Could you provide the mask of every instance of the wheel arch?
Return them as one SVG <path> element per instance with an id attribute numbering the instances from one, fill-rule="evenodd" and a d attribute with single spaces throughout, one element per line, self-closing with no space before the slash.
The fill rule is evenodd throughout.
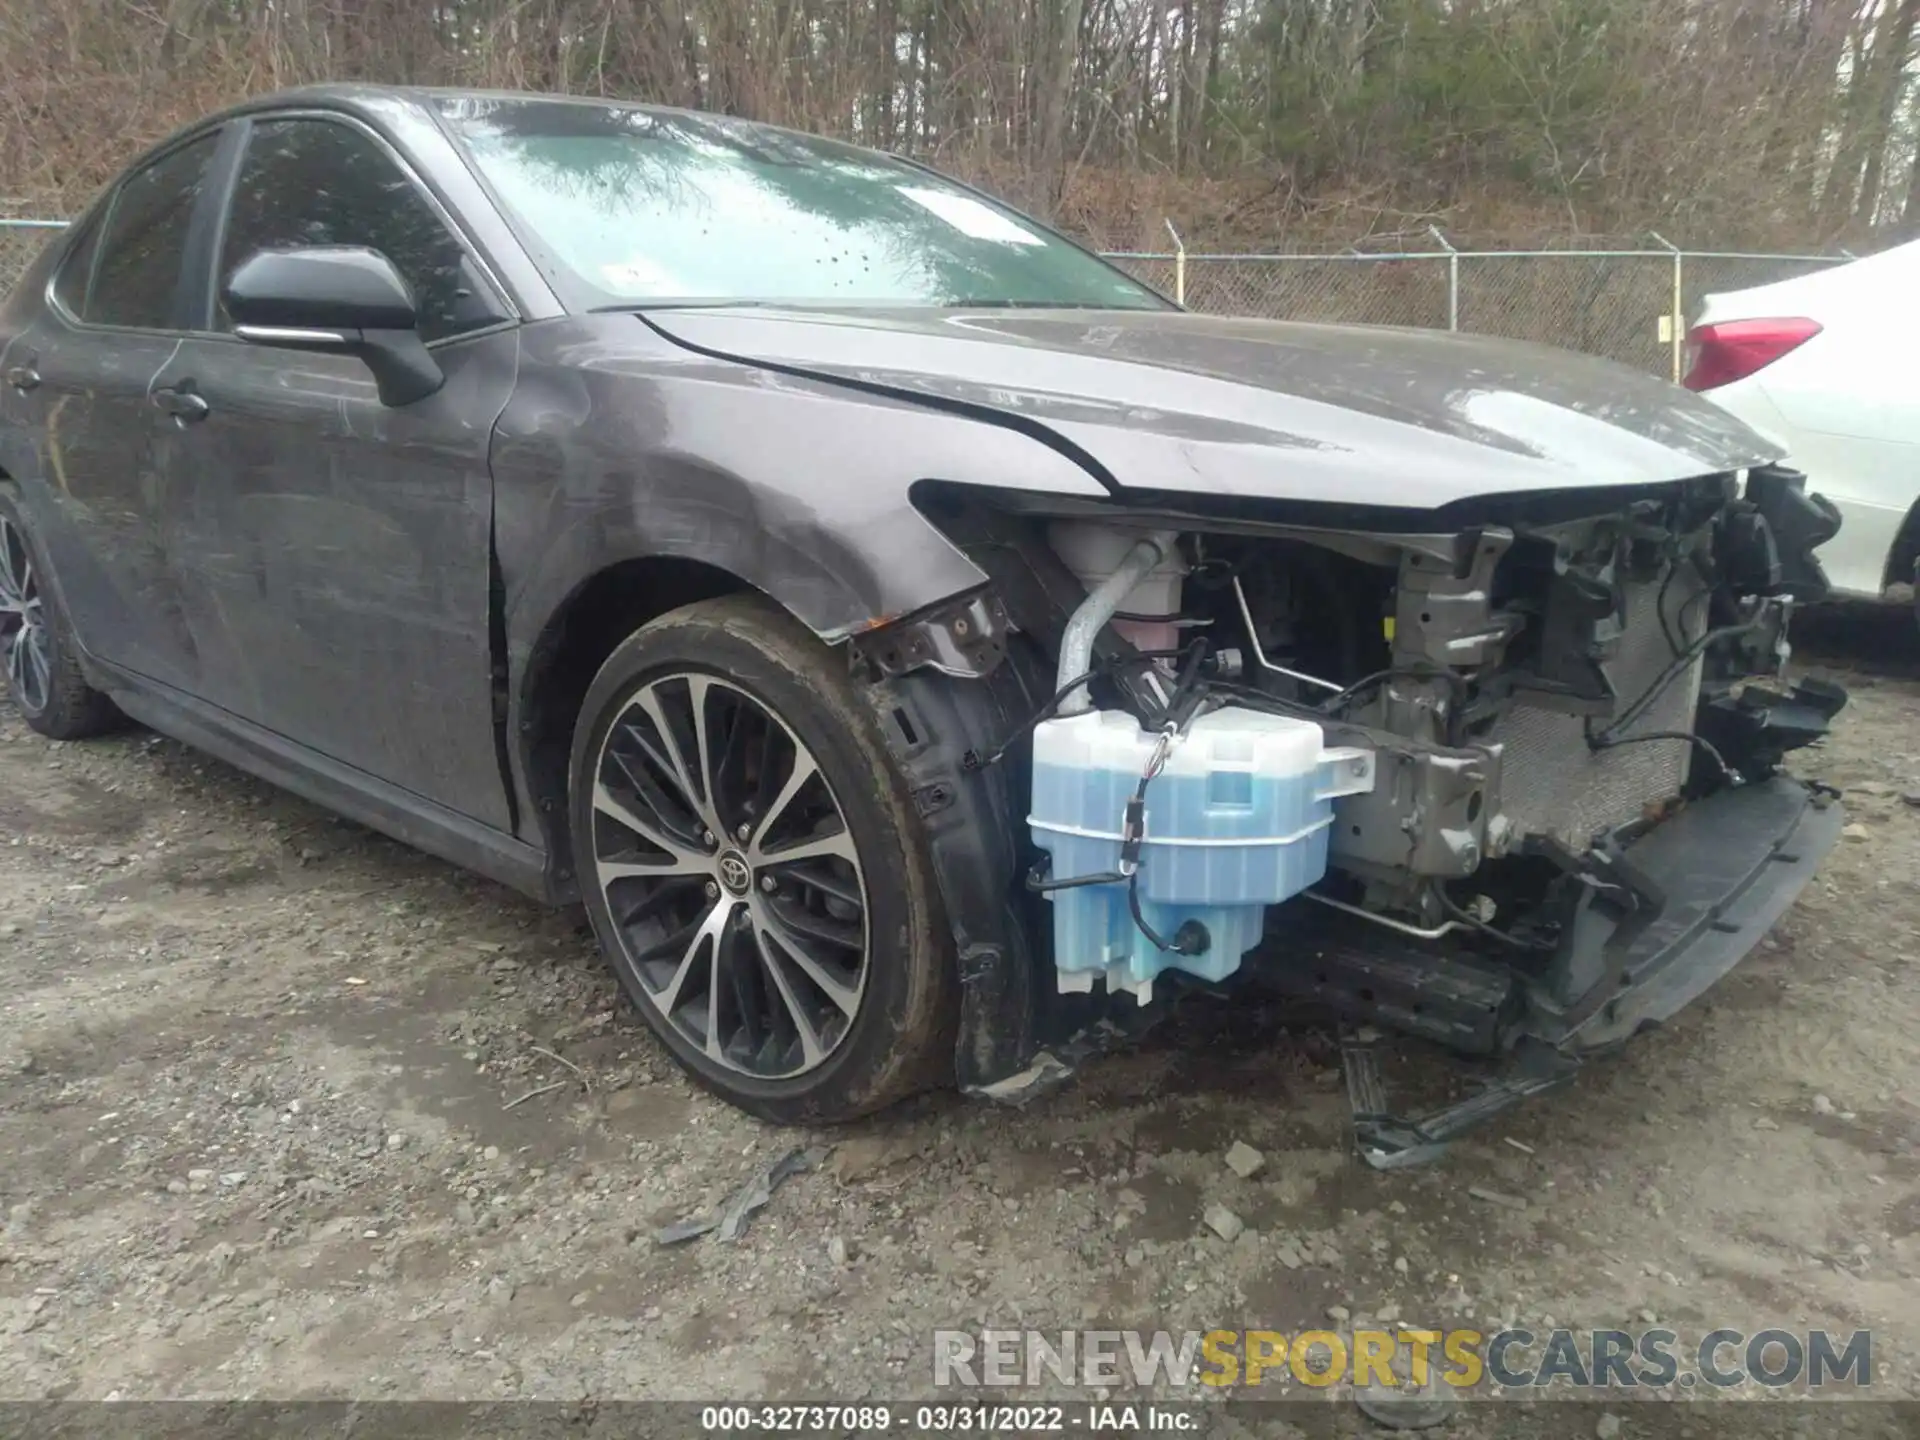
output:
<path id="1" fill-rule="evenodd" d="M 1920 499 L 1916 499 L 1908 511 L 1896 533 L 1887 555 L 1882 578 L 1882 593 L 1895 584 L 1913 585 L 1920 589 L 1916 574 L 1916 563 L 1920 563 Z"/>
<path id="2" fill-rule="evenodd" d="M 671 555 L 647 555 L 611 562 L 582 579 L 541 623 L 510 699 L 509 718 L 517 743 L 523 780 L 548 853 L 549 888 L 555 899 L 569 901 L 577 896 L 577 879 L 567 818 L 568 768 L 575 730 L 589 686 L 608 657 L 633 631 L 682 606 L 735 593 L 765 593 L 736 573 L 706 561 Z"/>

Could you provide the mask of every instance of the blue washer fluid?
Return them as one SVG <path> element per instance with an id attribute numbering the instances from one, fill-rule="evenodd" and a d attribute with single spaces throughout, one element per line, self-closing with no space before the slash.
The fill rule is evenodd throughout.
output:
<path id="1" fill-rule="evenodd" d="M 1171 967 L 1217 982 L 1239 968 L 1243 955 L 1261 939 L 1266 907 L 1292 898 L 1324 876 L 1335 798 L 1373 789 L 1376 756 L 1365 748 L 1327 747 L 1322 727 L 1310 721 L 1230 705 L 1201 715 L 1174 742 L 1164 767 L 1147 789 L 1145 836 L 1137 879 L 1143 917 L 1168 940 L 1190 919 L 1206 926 L 1207 951 L 1194 957 L 1157 949 L 1132 920 L 1125 883 L 1051 891 L 1057 987 L 1061 992 L 1090 991 L 1097 976 L 1109 990 L 1129 990 L 1142 1005 L 1150 1001 L 1154 977 Z M 1034 843 L 1049 853 L 1053 879 L 1116 871 L 1125 810 L 1159 738 L 1122 711 L 1090 711 L 1045 722 L 1035 730 L 1029 823 Z"/>

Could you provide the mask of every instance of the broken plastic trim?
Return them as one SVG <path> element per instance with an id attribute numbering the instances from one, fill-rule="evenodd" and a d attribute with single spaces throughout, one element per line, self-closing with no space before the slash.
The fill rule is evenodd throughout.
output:
<path id="1" fill-rule="evenodd" d="M 1455 1139 L 1525 1100 L 1570 1082 L 1580 1064 L 1536 1042 L 1523 1044 L 1506 1073 L 1469 1098 L 1409 1119 L 1391 1111 L 1373 1042 L 1342 1035 L 1341 1050 L 1356 1148 L 1364 1161 L 1376 1170 L 1389 1171 L 1430 1163 L 1445 1154 Z"/>

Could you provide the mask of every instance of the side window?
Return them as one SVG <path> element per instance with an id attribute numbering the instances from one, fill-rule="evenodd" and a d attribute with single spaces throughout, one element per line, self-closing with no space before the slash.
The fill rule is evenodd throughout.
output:
<path id="1" fill-rule="evenodd" d="M 419 310 L 421 336 L 430 341 L 496 322 L 503 313 L 475 272 L 461 244 L 391 157 L 366 135 L 347 125 L 312 118 L 256 122 L 235 186 L 218 273 L 222 284 L 242 262 L 260 251 L 322 245 L 366 246 L 383 252 L 411 287 Z M 222 312 L 221 328 L 232 324 Z"/>
<path id="2" fill-rule="evenodd" d="M 61 305 L 76 318 L 85 318 L 88 285 L 97 249 L 100 226 L 97 218 L 71 246 L 62 262 L 54 283 L 54 294 Z"/>
<path id="3" fill-rule="evenodd" d="M 92 323 L 139 328 L 164 329 L 176 326 L 175 302 L 186 251 L 189 221 L 206 180 L 217 144 L 218 134 L 207 134 L 173 151 L 123 182 L 113 203 L 100 238 L 100 251 L 82 318 Z"/>

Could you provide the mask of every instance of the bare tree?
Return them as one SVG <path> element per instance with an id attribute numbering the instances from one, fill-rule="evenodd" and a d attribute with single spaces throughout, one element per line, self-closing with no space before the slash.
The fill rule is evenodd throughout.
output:
<path id="1" fill-rule="evenodd" d="M 1635 233 L 1649 227 L 1697 241 L 1802 246 L 1841 238 L 1864 245 L 1897 228 L 1920 232 L 1920 169 L 1914 166 L 1917 0 L 150 0 L 0 0 L 0 202 L 17 213 L 77 206 L 141 143 L 214 106 L 257 91 L 329 78 L 564 90 L 686 105 L 772 120 L 913 152 L 1108 238 L 1149 239 L 1172 214 L 1196 243 L 1227 245 L 1420 229 L 1437 217 L 1457 234 Z"/>

